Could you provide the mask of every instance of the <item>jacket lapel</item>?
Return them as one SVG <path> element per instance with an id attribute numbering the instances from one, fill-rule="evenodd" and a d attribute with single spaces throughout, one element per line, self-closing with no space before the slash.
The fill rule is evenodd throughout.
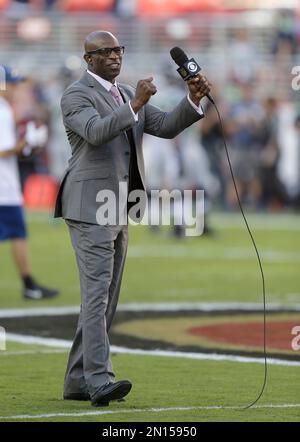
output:
<path id="1" fill-rule="evenodd" d="M 130 100 L 130 98 L 126 91 L 122 85 L 118 84 L 118 88 L 121 94 L 124 101 L 125 102 L 131 101 Z"/>
<path id="2" fill-rule="evenodd" d="M 110 92 L 105 89 L 96 79 L 87 72 L 85 72 L 81 78 L 81 82 L 92 88 L 93 88 L 99 92 L 103 98 L 110 106 L 113 110 L 117 110 L 118 106 Z M 130 98 L 123 85 L 118 84 L 118 87 L 124 101 L 125 102 L 129 102 Z M 137 125 L 133 126 L 132 131 L 133 139 L 136 146 L 136 126 Z"/>
<path id="3" fill-rule="evenodd" d="M 100 93 L 103 98 L 110 106 L 113 110 L 117 109 L 118 107 L 117 103 L 115 101 L 110 92 L 105 89 L 96 79 L 87 72 L 86 71 L 81 79 L 81 81 L 85 84 L 86 84 L 90 87 L 94 88 L 96 91 Z"/>

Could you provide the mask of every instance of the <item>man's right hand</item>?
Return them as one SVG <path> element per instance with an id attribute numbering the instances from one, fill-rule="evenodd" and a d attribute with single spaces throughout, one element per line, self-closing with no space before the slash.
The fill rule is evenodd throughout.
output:
<path id="1" fill-rule="evenodd" d="M 131 101 L 131 106 L 134 112 L 136 113 L 148 102 L 152 95 L 154 95 L 157 91 L 156 86 L 152 83 L 153 79 L 153 77 L 149 77 L 149 78 L 143 80 L 139 80 L 137 84 L 135 95 L 133 99 Z"/>

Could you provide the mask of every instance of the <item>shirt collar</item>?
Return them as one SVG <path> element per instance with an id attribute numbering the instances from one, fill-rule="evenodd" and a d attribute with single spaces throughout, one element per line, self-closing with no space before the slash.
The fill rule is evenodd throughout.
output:
<path id="1" fill-rule="evenodd" d="M 92 72 L 87 69 L 87 73 L 91 75 L 93 77 L 108 91 L 110 91 L 112 86 L 115 85 L 117 88 L 117 84 L 116 80 L 114 84 L 104 79 L 96 74 Z"/>

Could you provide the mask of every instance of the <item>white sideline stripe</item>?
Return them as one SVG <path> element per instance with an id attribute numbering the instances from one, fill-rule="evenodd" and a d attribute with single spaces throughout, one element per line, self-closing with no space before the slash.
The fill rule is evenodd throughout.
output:
<path id="1" fill-rule="evenodd" d="M 247 217 L 249 221 L 254 229 L 261 228 L 266 228 L 269 230 L 270 228 L 283 229 L 290 229 L 294 227 L 296 230 L 300 230 L 299 220 L 300 218 L 298 214 L 290 213 L 247 213 Z M 211 215 L 212 225 L 221 228 L 226 227 L 224 228 L 240 227 L 241 229 L 245 226 L 241 217 L 240 213 L 234 213 L 213 211 Z M 63 220 L 54 219 L 51 214 L 41 213 L 34 213 L 29 210 L 26 211 L 27 219 L 31 222 L 46 222 L 50 224 L 64 225 Z"/>
<path id="2" fill-rule="evenodd" d="M 118 309 L 117 310 L 121 312 L 129 312 L 162 311 L 166 312 L 171 311 L 185 311 L 189 310 L 203 312 L 225 311 L 229 310 L 244 311 L 262 311 L 262 303 L 240 303 L 230 302 L 228 303 L 135 303 L 119 304 Z M 0 318 L 11 318 L 37 316 L 55 316 L 79 314 L 79 306 L 69 306 L 67 307 L 45 307 L 35 308 L 13 309 L 0 309 Z M 277 312 L 292 311 L 296 312 L 300 311 L 300 304 L 289 304 L 271 303 L 267 305 L 267 311 Z"/>
<path id="3" fill-rule="evenodd" d="M 0 357 L 7 356 L 29 355 L 44 354 L 55 354 L 64 353 L 68 350 L 66 349 L 57 349 L 49 350 L 38 349 L 34 350 L 25 350 L 5 351 L 0 351 Z"/>
<path id="4" fill-rule="evenodd" d="M 264 364 L 264 359 L 262 358 L 241 356 L 207 353 L 185 352 L 176 351 L 154 350 L 131 349 L 129 348 L 117 346 L 111 346 L 111 353 L 139 355 L 150 356 L 173 357 L 198 360 L 220 361 L 224 361 L 246 363 L 255 363 Z M 17 342 L 27 344 L 35 344 L 58 348 L 65 348 L 69 349 L 71 347 L 72 341 L 52 338 L 47 338 L 7 333 L 5 338 L 9 341 Z M 291 366 L 300 366 L 300 362 L 280 359 L 268 358 L 268 365 Z"/>
<path id="5" fill-rule="evenodd" d="M 263 307 L 261 303 L 129 303 L 127 304 L 120 304 L 118 307 L 118 311 L 138 312 L 139 311 L 159 311 L 170 312 L 174 311 L 178 312 L 191 310 L 192 311 L 206 312 L 225 311 L 233 310 L 236 311 L 262 311 Z M 293 311 L 297 312 L 300 311 L 300 304 L 287 304 L 283 305 L 278 303 L 267 304 L 267 310 L 276 312 Z"/>
<path id="6" fill-rule="evenodd" d="M 165 246 L 162 248 L 156 245 L 151 246 L 147 245 L 146 247 L 138 245 L 139 246 L 130 246 L 127 254 L 129 258 L 139 258 L 143 257 L 154 258 L 174 258 L 172 259 L 182 258 L 212 260 L 220 259 L 233 260 L 255 260 L 256 258 L 255 254 L 249 248 L 245 249 L 241 248 L 231 248 L 224 250 L 211 250 L 211 251 L 193 248 L 187 246 L 173 245 Z M 296 251 L 262 250 L 260 253 L 261 257 L 264 262 L 296 262 L 300 261 L 300 253 Z"/>
<path id="7" fill-rule="evenodd" d="M 64 315 L 79 314 L 79 306 L 69 306 L 67 307 L 43 307 L 35 308 L 13 309 L 0 309 L 0 318 L 15 318 L 19 317 L 40 316 L 57 316 Z"/>
<path id="8" fill-rule="evenodd" d="M 42 345 L 49 347 L 61 348 L 65 348 L 69 349 L 71 347 L 72 341 L 68 340 L 59 339 L 53 338 L 46 338 L 37 336 L 25 335 L 10 333 L 6 333 L 6 340 L 9 341 L 25 344 Z"/>
<path id="9" fill-rule="evenodd" d="M 0 420 L 8 419 L 37 419 L 61 417 L 75 417 L 94 416 L 98 416 L 120 414 L 149 413 L 157 413 L 175 411 L 186 411 L 231 410 L 245 410 L 244 406 L 220 406 L 215 405 L 211 406 L 202 406 L 180 407 L 164 407 L 156 408 L 134 409 L 107 410 L 105 411 L 91 411 L 67 413 L 51 413 L 35 415 L 22 415 L 0 416 Z M 300 408 L 300 404 L 268 404 L 264 405 L 256 405 L 251 408 L 253 409 L 279 409 L 296 408 Z"/>

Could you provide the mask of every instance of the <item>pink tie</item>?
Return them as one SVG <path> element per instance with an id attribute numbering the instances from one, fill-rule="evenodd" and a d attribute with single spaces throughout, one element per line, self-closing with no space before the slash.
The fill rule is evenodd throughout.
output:
<path id="1" fill-rule="evenodd" d="M 120 94 L 116 86 L 114 85 L 113 84 L 110 90 L 110 94 L 111 93 L 114 99 L 118 105 L 119 107 L 122 103 L 122 102 Z"/>

